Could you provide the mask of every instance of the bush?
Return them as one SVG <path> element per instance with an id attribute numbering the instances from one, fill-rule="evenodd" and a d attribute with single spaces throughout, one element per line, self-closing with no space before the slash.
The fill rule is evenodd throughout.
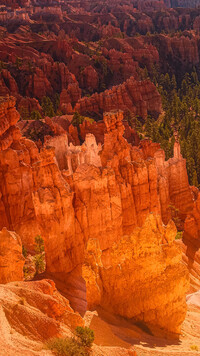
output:
<path id="1" fill-rule="evenodd" d="M 44 241 L 42 237 L 40 236 L 42 235 L 37 235 L 35 238 L 35 252 L 38 254 L 44 252 Z"/>
<path id="2" fill-rule="evenodd" d="M 191 350 L 198 351 L 198 346 L 196 345 L 191 345 L 190 348 Z"/>
<path id="3" fill-rule="evenodd" d="M 52 350 L 56 355 L 67 356 L 89 356 L 94 338 L 94 331 L 87 327 L 77 327 L 75 331 L 76 337 L 77 338 L 54 338 L 49 340 L 46 345 L 48 349 Z"/>
<path id="4" fill-rule="evenodd" d="M 42 118 L 42 117 L 39 111 L 37 110 L 35 110 L 31 112 L 30 116 L 31 120 L 41 120 Z"/>
<path id="5" fill-rule="evenodd" d="M 73 116 L 73 118 L 71 122 L 72 125 L 78 128 L 80 124 L 82 124 L 84 120 L 84 116 L 81 115 L 77 112 L 75 112 Z"/>
<path id="6" fill-rule="evenodd" d="M 24 246 L 23 244 L 22 246 L 22 254 L 24 257 L 25 258 L 26 258 L 28 254 L 27 251 L 27 250 Z"/>
<path id="7" fill-rule="evenodd" d="M 29 120 L 30 118 L 30 116 L 28 108 L 24 107 L 20 107 L 18 110 L 20 114 L 22 120 Z"/>
<path id="8" fill-rule="evenodd" d="M 82 327 L 78 326 L 75 331 L 76 331 L 76 335 L 79 339 L 82 345 L 83 345 L 90 348 L 91 347 L 94 340 L 94 331 L 92 330 L 88 327 Z"/>
<path id="9" fill-rule="evenodd" d="M 32 271 L 31 271 L 29 266 L 24 265 L 23 269 L 24 277 L 25 280 L 29 280 L 32 279 Z"/>
<path id="10" fill-rule="evenodd" d="M 44 272 L 45 268 L 45 259 L 43 254 L 37 254 L 36 256 L 35 254 L 34 260 L 35 264 L 36 274 L 38 274 Z"/>
<path id="11" fill-rule="evenodd" d="M 179 232 L 177 232 L 175 239 L 175 240 L 182 239 L 183 235 L 183 232 L 181 231 Z"/>
<path id="12" fill-rule="evenodd" d="M 55 115 L 53 104 L 49 97 L 44 96 L 42 99 L 41 105 L 43 110 L 44 115 L 50 117 L 56 116 Z"/>
<path id="13" fill-rule="evenodd" d="M 74 338 L 56 338 L 49 340 L 47 343 L 47 348 L 53 351 L 56 355 L 67 356 L 88 356 L 89 354 L 88 350 L 86 350 L 86 348 L 75 340 Z"/>
<path id="14" fill-rule="evenodd" d="M 35 238 L 35 252 L 36 254 L 34 258 L 36 273 L 37 274 L 44 272 L 45 268 L 45 260 L 44 245 L 44 241 L 40 235 L 37 235 Z"/>

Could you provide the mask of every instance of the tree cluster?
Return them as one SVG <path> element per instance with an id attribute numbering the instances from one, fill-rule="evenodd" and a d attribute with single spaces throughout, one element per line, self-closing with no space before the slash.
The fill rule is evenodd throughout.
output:
<path id="1" fill-rule="evenodd" d="M 175 75 L 162 74 L 154 67 L 150 74 L 149 74 L 155 85 L 157 86 L 162 98 L 164 113 L 158 120 L 154 120 L 151 116 L 149 116 L 143 128 L 143 133 L 155 142 L 159 142 L 164 150 L 165 150 L 166 158 L 167 159 L 173 156 L 173 148 L 176 136 L 178 137 L 181 147 L 181 152 L 186 161 L 189 180 L 191 185 L 200 186 L 200 82 L 195 67 L 191 73 L 185 73 L 181 81 L 177 85 L 177 79 Z"/>

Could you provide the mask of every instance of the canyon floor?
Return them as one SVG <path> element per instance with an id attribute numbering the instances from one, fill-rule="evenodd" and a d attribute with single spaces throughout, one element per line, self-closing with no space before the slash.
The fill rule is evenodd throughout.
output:
<path id="1" fill-rule="evenodd" d="M 193 308 L 188 309 L 187 315 L 182 327 L 182 334 L 178 340 L 168 339 L 161 337 L 154 337 L 128 321 L 122 318 L 114 316 L 102 310 L 100 310 L 93 312 L 87 312 L 84 319 L 87 325 L 95 331 L 95 344 L 93 347 L 93 356 L 134 356 L 134 350 L 137 356 L 143 356 L 147 355 L 156 356 L 168 356 L 195 355 L 200 354 L 200 341 L 199 337 L 200 333 L 200 308 Z M 27 356 L 38 355 L 52 355 L 51 351 L 45 349 L 43 344 L 37 342 L 31 341 L 18 334 L 13 332 L 11 336 L 15 346 L 12 350 L 8 343 L 5 349 L 5 343 L 0 344 L 0 356 L 11 355 L 19 356 L 23 355 Z M 198 350 L 192 350 L 193 347 Z"/>
<path id="2" fill-rule="evenodd" d="M 95 332 L 95 343 L 100 346 L 104 346 L 104 349 L 109 349 L 107 355 L 121 355 L 118 350 L 114 349 L 120 347 L 135 350 L 138 356 L 149 355 L 161 356 L 165 355 L 169 356 L 174 355 L 193 355 L 200 354 L 200 337 L 199 339 L 200 331 L 200 299 L 196 295 L 195 301 L 197 306 L 191 305 L 188 306 L 188 310 L 186 318 L 182 326 L 182 334 L 178 340 L 169 338 L 168 339 L 161 337 L 155 337 L 128 321 L 122 318 L 114 316 L 102 310 L 92 313 L 87 311 L 85 318 L 86 322 Z M 130 346 L 134 344 L 134 347 Z M 194 348 L 197 350 L 192 350 Z"/>

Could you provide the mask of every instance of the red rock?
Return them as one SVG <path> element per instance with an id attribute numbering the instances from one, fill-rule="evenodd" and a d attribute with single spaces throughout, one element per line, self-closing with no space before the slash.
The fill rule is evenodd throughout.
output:
<path id="1" fill-rule="evenodd" d="M 74 111 L 73 110 L 72 106 L 80 99 L 81 95 L 81 91 L 77 83 L 69 84 L 69 85 L 67 89 L 63 89 L 60 96 L 60 108 L 64 114 L 70 114 Z"/>
<path id="2" fill-rule="evenodd" d="M 19 119 L 19 115 L 17 111 L 16 111 L 14 107 L 15 103 L 15 99 L 13 98 L 8 99 L 4 98 L 1 98 L 0 105 L 0 150 L 4 150 L 8 148 L 12 143 L 14 141 L 19 139 L 21 135 L 19 129 L 16 128 L 15 125 Z"/>
<path id="3" fill-rule="evenodd" d="M 0 95 L 2 96 L 6 94 L 12 95 L 16 96 L 18 93 L 18 88 L 17 84 L 15 80 L 11 75 L 9 71 L 5 69 L 4 68 L 1 72 L 0 77 L 1 86 L 0 87 Z"/>
<path id="4" fill-rule="evenodd" d="M 41 69 L 37 68 L 34 74 L 29 77 L 29 82 L 28 86 L 26 90 L 26 95 L 28 96 L 32 96 L 36 98 L 41 99 L 45 96 L 49 96 L 53 93 L 53 89 L 50 83 L 46 77 L 44 73 Z"/>
<path id="5" fill-rule="evenodd" d="M 70 136 L 75 144 L 75 145 L 79 145 L 80 143 L 80 141 L 78 135 L 78 131 L 76 127 L 71 124 L 69 127 L 69 131 L 68 131 Z M 70 141 L 69 142 L 70 144 Z"/>
<path id="6" fill-rule="evenodd" d="M 179 147 L 175 144 L 174 157 L 165 163 L 163 153 L 159 146 L 148 141 L 141 143 L 140 147 L 133 146 L 124 139 L 123 112 L 104 113 L 104 123 L 105 127 L 104 142 L 100 156 L 101 162 L 96 164 L 99 158 L 97 146 L 93 135 L 81 146 L 67 146 L 66 153 L 74 154 L 75 161 L 71 172 L 67 162 L 63 159 L 65 152 L 65 145 L 59 151 L 59 143 L 65 142 L 67 136 L 54 136 L 51 144 L 52 148 L 41 148 L 39 152 L 36 146 L 32 141 L 19 137 L 15 139 L 8 149 L 0 151 L 0 190 L 1 194 L 0 201 L 1 216 L 0 227 L 6 226 L 20 234 L 23 244 L 32 251 L 35 236 L 39 234 L 43 237 L 45 245 L 47 272 L 63 283 L 67 280 L 69 272 L 79 268 L 75 281 L 78 285 L 81 274 L 80 268 L 83 263 L 85 246 L 88 240 L 92 238 L 97 239 L 106 258 L 106 250 L 114 248 L 120 241 L 124 235 L 131 235 L 135 228 L 143 225 L 148 215 L 152 212 L 159 214 L 164 213 L 171 201 L 181 210 L 182 215 L 186 214 L 191 205 L 185 162 L 180 155 Z M 14 100 L 2 103 L 2 120 L 6 125 L 2 126 L 2 133 L 8 132 L 10 123 L 14 124 L 19 117 L 14 108 Z M 174 321 L 173 317 L 169 317 L 163 327 L 168 323 L 171 331 L 174 322 L 176 332 L 185 312 Z M 178 286 L 178 281 L 186 281 L 183 270 L 178 268 L 176 275 L 177 279 L 172 278 Z M 165 267 L 170 265 L 172 257 L 176 260 L 178 256 L 175 248 L 166 261 Z M 80 149 L 83 153 L 84 162 L 78 161 Z M 51 120 L 50 125 L 56 133 L 60 132 Z M 170 307 L 169 315 L 173 315 L 173 308 Z M 165 315 L 165 308 L 158 314 Z M 160 184 L 161 179 L 165 181 L 166 185 Z M 63 154 L 61 161 L 57 154 Z M 170 233 L 167 240 L 171 244 Z M 65 170 L 60 172 L 59 166 Z M 183 296 L 184 282 L 181 294 Z M 166 320 L 160 316 L 159 320 Z M 149 287 L 149 278 L 146 283 Z M 9 113 L 13 115 L 11 120 Z M 171 217 L 165 216 L 167 220 Z"/>
<path id="7" fill-rule="evenodd" d="M 183 240 L 179 240 L 178 242 L 180 245 L 182 249 L 183 255 L 183 261 L 187 268 L 189 272 L 190 278 L 190 288 L 189 292 L 192 293 L 198 291 L 200 288 L 200 240 L 196 238 L 192 234 L 194 230 L 192 225 L 191 227 L 191 233 L 184 232 Z"/>
<path id="8" fill-rule="evenodd" d="M 0 233 L 0 283 L 2 284 L 14 281 L 19 281 L 23 280 L 23 274 L 24 258 L 22 255 L 22 245 L 20 237 L 16 233 L 8 231 L 4 227 Z"/>
<path id="9" fill-rule="evenodd" d="M 166 58 L 169 58 L 166 56 L 172 56 L 172 58 L 178 58 L 181 64 L 181 65 L 185 66 L 186 63 L 193 65 L 195 65 L 200 62 L 199 61 L 198 44 L 198 38 L 193 35 L 188 33 L 188 37 L 187 35 L 177 36 L 175 36 L 171 38 L 169 36 L 163 35 L 159 35 L 155 37 L 155 46 L 156 44 L 160 46 L 160 59 L 163 63 L 163 66 L 165 66 L 165 62 Z"/>
<path id="10" fill-rule="evenodd" d="M 85 87 L 90 91 L 98 90 L 99 84 L 99 78 L 97 73 L 95 69 L 90 65 L 90 66 L 85 67 L 81 74 L 81 87 Z"/>
<path id="11" fill-rule="evenodd" d="M 73 112 L 72 106 L 71 103 L 71 99 L 69 94 L 65 88 L 64 90 L 62 90 L 60 97 L 60 110 L 65 114 L 69 113 L 68 114 Z"/>
<path id="12" fill-rule="evenodd" d="M 24 110 L 30 115 L 32 111 L 40 111 L 38 112 L 42 113 L 42 109 L 38 101 L 34 98 L 31 98 L 23 97 L 19 99 L 18 98 L 18 103 L 17 107 L 19 111 L 20 112 Z"/>
<path id="13" fill-rule="evenodd" d="M 47 251 L 51 249 L 47 254 L 47 268 L 54 271 L 54 261 L 53 254 L 56 250 L 56 239 L 51 247 L 46 236 L 61 236 L 61 244 L 68 240 L 67 246 L 72 250 L 72 259 L 65 261 L 64 255 L 57 265 L 57 269 L 68 271 L 80 261 L 82 255 L 76 246 L 83 246 L 82 234 L 79 229 L 84 232 L 85 240 L 91 236 L 99 237 L 105 247 L 110 245 L 114 240 L 120 238 L 121 234 L 131 232 L 134 227 L 143 224 L 149 212 L 163 213 L 163 218 L 169 219 L 170 214 L 164 217 L 164 213 L 171 201 L 182 211 L 184 206 L 189 189 L 185 166 L 185 161 L 181 158 L 175 158 L 168 162 L 155 165 L 153 156 L 157 148 L 156 144 L 148 144 L 147 148 L 136 149 L 131 147 L 123 137 L 124 129 L 122 122 L 123 114 L 112 113 L 104 115 L 104 122 L 107 132 L 104 136 L 104 145 L 101 154 L 102 167 L 105 167 L 102 172 L 97 168 L 80 166 L 69 181 L 71 188 L 65 183 L 55 162 L 53 150 L 43 150 L 39 153 L 35 145 L 28 140 L 22 138 L 19 143 L 15 142 L 10 150 L 1 152 L 1 163 L 3 172 L 11 186 L 5 186 L 2 179 L 2 191 L 4 195 L 9 197 L 9 214 L 3 214 L 1 219 L 10 219 L 9 224 L 21 235 L 24 242 L 30 247 L 39 231 L 44 237 Z M 158 193 L 158 182 L 164 178 L 169 192 L 165 199 L 162 196 L 162 185 L 160 185 L 160 197 Z M 96 213 L 100 220 L 87 217 L 94 211 L 91 205 L 95 205 L 97 195 L 99 200 L 99 209 Z M 56 222 L 54 211 L 57 211 L 58 221 L 64 219 L 63 210 L 68 216 L 69 224 L 64 224 L 64 232 L 61 227 L 61 222 Z M 91 181 L 95 181 L 99 181 L 91 198 Z M 101 206 L 108 206 L 108 211 L 105 210 L 105 218 L 100 218 L 102 211 Z M 24 205 L 28 206 L 27 215 L 23 216 L 24 212 Z M 77 129 L 70 125 L 69 131 L 72 136 L 71 127 L 77 133 Z M 68 169 L 66 163 L 62 163 L 62 168 Z M 180 180 L 176 177 L 177 165 L 179 174 Z M 104 234 L 110 224 L 110 233 Z M 76 199 L 74 200 L 71 190 L 75 192 Z M 64 209 L 60 201 L 66 201 Z M 181 187 L 183 175 L 186 179 Z M 27 220 L 29 226 L 27 231 L 27 223 L 22 222 Z M 56 201 L 52 198 L 58 194 Z M 117 201 L 111 205 L 110 200 Z M 79 239 L 74 238 L 78 232 Z M 190 207 L 190 200 L 186 210 Z M 21 178 L 16 180 L 15 176 Z M 74 228 L 69 227 L 73 224 Z M 49 170 L 51 166 L 51 174 Z"/>
<path id="14" fill-rule="evenodd" d="M 79 125 L 80 129 L 80 133 L 82 140 L 85 140 L 85 137 L 87 133 L 91 133 L 95 136 L 97 143 L 102 143 L 103 145 L 104 139 L 105 129 L 105 125 L 103 121 L 100 121 L 91 123 L 90 121 L 86 120 L 84 120 L 82 124 Z"/>
<path id="15" fill-rule="evenodd" d="M 118 37 L 122 36 L 122 34 L 119 28 L 115 28 L 117 27 L 111 25 L 111 22 L 108 23 L 110 24 L 102 26 L 101 30 L 102 36 L 102 37 L 107 38 L 115 36 L 120 36 Z"/>
<path id="16" fill-rule="evenodd" d="M 154 112 L 161 113 L 161 99 L 154 85 L 148 80 L 140 82 L 138 82 L 133 78 L 129 78 L 126 82 L 119 86 L 114 87 L 111 89 L 99 94 L 95 93 L 90 97 L 85 97 L 79 100 L 75 107 L 75 111 L 82 113 L 87 112 L 100 112 L 100 110 L 109 111 L 113 109 L 119 109 L 123 110 L 130 109 L 134 114 L 146 117 L 148 112 Z"/>
<path id="17" fill-rule="evenodd" d="M 66 336 L 71 337 L 72 333 L 77 326 L 84 326 L 84 322 L 80 315 L 72 310 L 67 299 L 66 299 L 56 290 L 54 282 L 50 280 L 40 280 L 42 281 L 20 282 L 13 282 L 0 286 L 0 302 L 3 313 L 1 314 L 0 325 L 1 333 L 0 338 L 1 350 L 10 355 L 32 355 L 41 353 L 41 345 L 51 338 Z M 17 344 L 15 338 L 17 334 Z M 46 350 L 45 353 L 50 352 Z M 7 341 L 9 337 L 9 342 Z"/>
<path id="18" fill-rule="evenodd" d="M 61 126 L 56 123 L 51 119 L 48 117 L 45 118 L 45 123 L 50 127 L 53 133 L 57 136 L 61 135 L 65 133 L 65 131 Z"/>
<path id="19" fill-rule="evenodd" d="M 137 78 L 138 74 L 137 73 L 138 67 L 138 63 L 134 60 L 133 59 L 133 50 L 130 50 L 130 46 L 128 47 L 127 45 L 127 52 L 123 53 L 113 48 L 109 50 L 108 51 L 106 47 L 103 48 L 103 53 L 106 58 L 108 58 L 108 65 L 113 74 L 113 81 L 118 83 L 119 82 L 119 78 L 123 77 L 123 80 L 127 80 L 130 76 L 134 76 Z M 107 46 L 107 42 L 105 42 L 103 46 Z M 109 49 L 109 44 L 108 47 Z"/>

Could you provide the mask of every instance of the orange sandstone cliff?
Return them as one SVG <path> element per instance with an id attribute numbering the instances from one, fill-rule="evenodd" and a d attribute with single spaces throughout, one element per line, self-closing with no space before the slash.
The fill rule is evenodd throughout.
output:
<path id="1" fill-rule="evenodd" d="M 175 241 L 176 229 L 174 224 L 171 220 L 167 226 L 163 226 L 160 218 L 152 214 L 150 214 L 141 228 L 135 228 L 129 236 L 125 236 L 117 243 L 113 244 L 112 248 L 102 251 L 100 248 L 98 240 L 92 238 L 88 241 L 83 270 L 83 275 L 86 281 L 87 291 L 87 298 L 90 308 L 94 308 L 99 305 L 114 313 L 129 318 L 133 318 L 137 321 L 142 321 L 154 329 L 154 327 L 160 327 L 170 331 L 179 333 L 181 324 L 184 320 L 187 308 L 185 302 L 185 294 L 189 285 L 186 269 L 181 261 L 182 258 L 181 249 L 177 247 Z"/>
<path id="2" fill-rule="evenodd" d="M 92 265 L 88 283 L 87 273 L 83 272 L 86 284 L 89 305 L 99 304 L 108 309 L 111 305 L 114 313 L 147 323 L 151 328 L 160 327 L 168 331 L 178 333 L 186 311 L 185 296 L 188 286 L 188 274 L 181 262 L 181 255 L 174 242 L 176 231 L 174 225 L 170 222 L 171 212 L 167 207 L 173 203 L 180 211 L 181 218 L 185 217 L 193 203 L 192 193 L 188 183 L 185 162 L 179 151 L 179 146 L 175 145 L 174 158 L 165 161 L 164 154 L 158 144 L 154 144 L 147 140 L 141 142 L 139 147 L 133 146 L 124 139 L 123 111 L 104 113 L 105 132 L 103 145 L 96 143 L 95 135 L 87 134 L 84 144 L 75 146 L 69 142 L 66 134 L 47 139 L 45 148 L 38 149 L 34 142 L 20 136 L 19 131 L 15 126 L 18 116 L 14 106 L 14 99 L 3 99 L 1 105 L 0 168 L 0 201 L 1 213 L 0 228 L 6 227 L 20 235 L 23 244 L 29 251 L 33 251 L 34 237 L 39 234 L 44 238 L 46 258 L 47 273 L 63 286 L 72 272 L 76 271 L 73 278 L 73 291 L 84 289 L 81 268 L 89 253 L 86 246 L 90 246 L 91 239 L 96 241 L 96 248 L 99 257 L 94 272 Z M 98 302 L 91 300 L 90 277 L 98 290 Z M 156 216 L 160 215 L 167 226 Z M 16 129 L 17 135 L 11 135 Z M 5 146 L 5 137 L 9 138 Z"/>

